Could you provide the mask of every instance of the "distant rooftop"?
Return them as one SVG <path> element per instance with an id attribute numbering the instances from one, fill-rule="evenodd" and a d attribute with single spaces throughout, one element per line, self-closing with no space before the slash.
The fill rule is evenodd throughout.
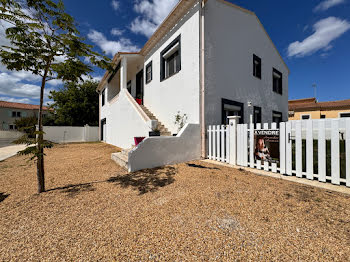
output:
<path id="1" fill-rule="evenodd" d="M 4 101 L 0 101 L 0 108 L 9 108 L 20 109 L 35 110 L 39 110 L 39 105 L 27 104 L 23 103 L 19 103 Z M 49 110 L 49 108 L 45 106 L 43 106 L 43 110 Z"/>
<path id="2" fill-rule="evenodd" d="M 306 99 L 289 100 L 289 111 L 293 111 L 318 110 L 327 110 L 346 109 L 350 109 L 350 99 L 344 100 L 333 101 L 321 102 L 317 102 L 316 98 L 304 98 Z"/>

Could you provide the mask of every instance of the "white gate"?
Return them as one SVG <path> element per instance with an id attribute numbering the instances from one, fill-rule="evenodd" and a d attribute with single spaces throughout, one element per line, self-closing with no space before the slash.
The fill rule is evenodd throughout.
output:
<path id="1" fill-rule="evenodd" d="M 214 160 L 245 167 L 255 168 L 291 176 L 295 176 L 312 180 L 316 179 L 321 182 L 330 182 L 336 185 L 344 184 L 350 188 L 350 119 L 332 119 L 292 121 L 281 123 L 277 129 L 277 123 L 267 124 L 257 124 L 255 129 L 254 125 L 242 124 L 237 124 L 239 118 L 235 117 L 230 117 L 230 124 L 227 126 L 209 126 L 208 133 L 208 158 Z M 254 136 L 255 130 L 279 130 L 279 163 L 273 163 L 266 161 L 256 160 L 255 153 L 255 143 Z"/>

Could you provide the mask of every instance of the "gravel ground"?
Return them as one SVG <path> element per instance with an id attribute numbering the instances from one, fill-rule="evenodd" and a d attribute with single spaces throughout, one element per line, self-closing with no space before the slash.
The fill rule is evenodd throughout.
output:
<path id="1" fill-rule="evenodd" d="M 350 196 L 267 177 L 259 176 L 246 172 L 201 162 L 194 162 L 128 174 L 109 159 L 111 153 L 117 149 L 104 143 L 60 145 L 47 151 L 46 164 L 47 193 L 36 195 L 35 165 L 26 162 L 24 157 L 17 156 L 0 163 L 0 261 L 216 261 L 296 261 L 350 261 Z"/>

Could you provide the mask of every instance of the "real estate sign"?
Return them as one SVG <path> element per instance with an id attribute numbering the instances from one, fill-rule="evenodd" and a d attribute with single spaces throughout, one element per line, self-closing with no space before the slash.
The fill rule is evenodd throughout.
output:
<path id="1" fill-rule="evenodd" d="M 278 130 L 255 130 L 254 135 L 255 143 L 255 149 L 254 153 L 255 157 L 255 160 L 261 160 L 262 162 L 266 161 L 270 163 L 279 163 L 280 154 L 279 147 L 280 149 L 279 143 L 279 139 L 280 131 Z"/>

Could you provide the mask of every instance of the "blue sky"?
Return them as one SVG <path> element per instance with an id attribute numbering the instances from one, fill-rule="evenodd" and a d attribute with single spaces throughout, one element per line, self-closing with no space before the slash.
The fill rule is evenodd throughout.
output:
<path id="1" fill-rule="evenodd" d="M 229 1 L 255 12 L 259 18 L 290 69 L 289 84 L 289 99 L 295 99 L 313 96 L 314 92 L 312 86 L 313 82 L 317 84 L 317 98 L 321 101 L 344 99 L 350 99 L 350 0 L 318 0 L 296 1 L 287 0 L 283 1 L 271 0 L 231 0 Z M 78 24 L 82 35 L 86 37 L 88 42 L 94 45 L 97 51 L 104 51 L 111 58 L 116 51 L 136 51 L 140 49 L 178 0 L 102 0 L 98 1 L 88 0 L 64 0 L 66 9 L 75 19 Z M 24 72 L 9 72 L 0 64 L 0 100 L 6 100 L 38 104 L 38 92 L 39 79 Z M 61 84 L 57 81 L 47 86 L 46 95 L 51 90 L 59 88 Z M 102 70 L 96 70 L 93 75 L 98 80 L 103 74 Z M 7 41 L 1 37 L 0 45 Z"/>

